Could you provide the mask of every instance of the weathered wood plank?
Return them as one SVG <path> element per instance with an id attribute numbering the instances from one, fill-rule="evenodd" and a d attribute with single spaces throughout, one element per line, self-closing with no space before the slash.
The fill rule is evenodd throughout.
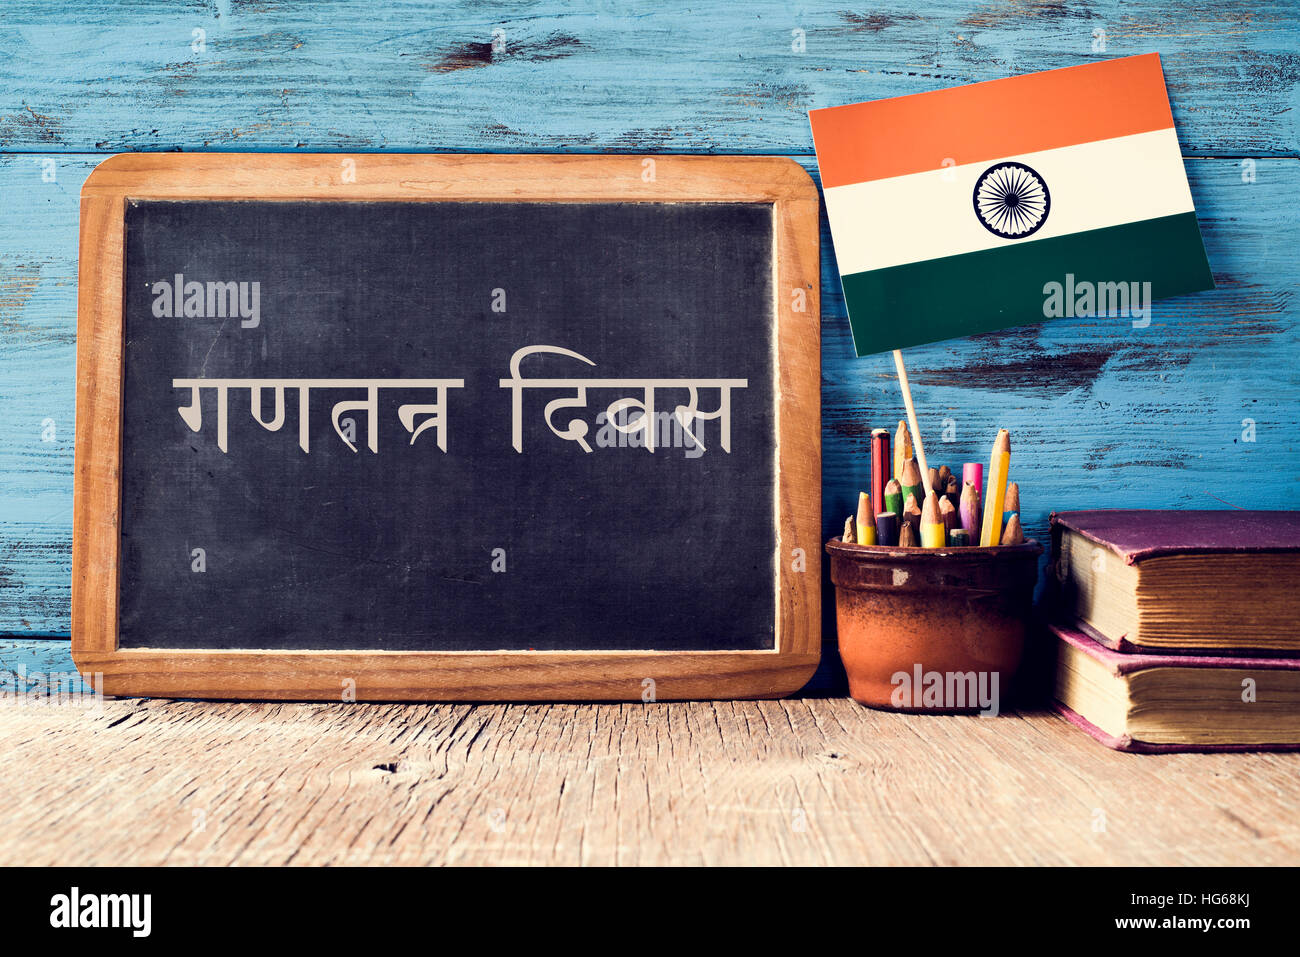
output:
<path id="1" fill-rule="evenodd" d="M 923 3 L 889 0 L 865 6 L 794 6 L 774 0 L 733 5 L 518 2 L 459 0 L 432 9 L 413 0 L 382 0 L 364 8 L 289 0 L 225 1 L 186 7 L 158 0 L 122 6 L 75 0 L 59 4 L 56 23 L 46 3 L 10 0 L 0 27 L 0 151 L 244 150 L 552 150 L 808 152 L 806 109 L 915 92 L 1152 50 L 1162 53 L 1180 135 L 1190 153 L 1205 155 L 1295 155 L 1300 144 L 1294 114 L 1300 82 L 1300 10 L 1289 0 L 1265 0 L 1247 5 L 1149 0 L 1097 0 L 1085 5 L 1039 2 Z"/>
<path id="2" fill-rule="evenodd" d="M 0 637 L 0 672 L 10 678 L 3 691 L 22 690 L 49 693 L 51 688 L 56 692 L 83 694 L 93 690 L 80 676 L 71 657 L 69 644 L 65 640 L 15 637 Z M 49 677 L 52 673 L 56 679 L 51 683 Z"/>
<path id="3" fill-rule="evenodd" d="M 1300 851 L 1294 808 L 1300 796 L 1300 754 L 1135 756 L 1109 752 L 1053 715 L 1032 712 L 995 718 L 901 715 L 868 710 L 844 698 L 781 701 L 611 705 L 356 705 L 225 703 L 114 699 L 84 707 L 0 702 L 0 752 L 23 757 L 7 764 L 0 810 L 0 864 L 1107 864 L 1163 865 L 1294 864 Z M 45 642 L 46 652 L 28 651 L 48 669 L 63 643 Z M 0 648 L 0 666 L 12 667 L 18 653 Z"/>
<path id="4" fill-rule="evenodd" d="M 78 201 L 81 184 L 100 157 L 45 157 L 0 155 L 0 332 L 0 632 L 31 634 L 65 633 L 69 630 L 71 488 L 74 424 Z"/>
<path id="5" fill-rule="evenodd" d="M 1218 500 L 1269 507 L 1293 506 L 1300 494 L 1300 442 L 1293 427 L 1300 400 L 1300 329 L 1294 292 L 1300 273 L 1293 251 L 1300 234 L 1292 211 L 1300 204 L 1300 162 L 1290 159 L 1259 160 L 1250 184 L 1237 160 L 1192 159 L 1186 162 L 1219 290 L 1157 305 L 1149 328 L 1135 329 L 1123 320 L 1066 319 L 907 351 L 921 414 L 936 463 L 983 459 L 998 423 L 1015 433 L 1014 478 L 1021 482 L 1028 534 L 1042 536 L 1049 510 L 1104 505 L 1217 507 Z M 33 156 L 0 157 L 0 247 L 0 633 L 66 634 L 68 630 L 76 268 L 76 196 L 98 156 L 56 156 L 55 183 L 42 182 L 42 165 Z M 869 428 L 895 423 L 902 414 L 888 357 L 854 358 L 829 239 L 823 222 L 823 496 L 826 537 L 834 533 L 867 481 Z M 943 443 L 944 419 L 951 419 L 953 443 Z M 1242 441 L 1251 419 L 1256 442 Z"/>

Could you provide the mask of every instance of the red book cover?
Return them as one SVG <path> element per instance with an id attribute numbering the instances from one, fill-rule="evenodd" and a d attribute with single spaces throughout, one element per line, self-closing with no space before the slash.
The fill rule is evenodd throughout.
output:
<path id="1" fill-rule="evenodd" d="M 1300 550 L 1300 511 L 1194 510 L 1144 510 L 1103 509 L 1052 513 L 1050 518 L 1054 535 L 1058 525 L 1072 530 L 1121 556 L 1130 565 L 1161 555 L 1205 553 L 1245 553 Z"/>
<path id="2" fill-rule="evenodd" d="M 1212 510 L 1097 509 L 1050 513 L 1051 563 L 1048 570 L 1050 603 L 1063 614 L 1073 606 L 1061 597 L 1054 565 L 1060 553 L 1062 530 L 1067 528 L 1122 558 L 1129 566 L 1157 556 L 1201 554 L 1247 554 L 1300 551 L 1300 511 Z M 1072 620 L 1068 624 L 1106 647 L 1123 653 L 1141 654 L 1151 650 L 1122 636 L 1106 635 L 1082 621 Z M 1177 649 L 1158 649 L 1157 656 L 1169 652 L 1194 656 L 1196 651 L 1183 652 Z"/>
<path id="3" fill-rule="evenodd" d="M 1154 667 L 1191 669 L 1204 668 L 1262 671 L 1274 670 L 1300 671 L 1300 658 L 1219 657 L 1201 655 L 1127 654 L 1107 648 L 1080 631 L 1059 625 L 1049 625 L 1050 630 L 1056 637 L 1105 665 L 1110 673 L 1118 677 Z M 1292 743 L 1276 744 L 1174 744 L 1144 742 L 1127 735 L 1118 737 L 1107 733 L 1061 702 L 1054 700 L 1054 708 L 1071 723 L 1111 749 L 1134 753 L 1152 754 L 1190 752 L 1291 751 L 1300 750 L 1300 745 Z"/>

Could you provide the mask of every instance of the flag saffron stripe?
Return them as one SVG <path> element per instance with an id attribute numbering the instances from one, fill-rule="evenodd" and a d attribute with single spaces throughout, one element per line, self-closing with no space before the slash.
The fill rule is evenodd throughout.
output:
<path id="1" fill-rule="evenodd" d="M 946 161 L 959 166 L 1082 143 L 1174 127 L 1158 54 L 1152 53 L 931 92 L 809 111 L 824 189 L 942 168 Z"/>
<path id="2" fill-rule="evenodd" d="M 965 166 L 825 189 L 825 204 L 841 272 L 850 273 L 1016 244 L 1040 241 L 1056 236 L 1195 210 L 1184 172 L 1175 131 L 1168 129 L 994 160 Z M 985 170 L 1009 160 L 1025 163 L 1041 176 L 1050 193 L 1050 205 L 1040 227 L 1030 235 L 1007 239 L 985 228 L 973 210 L 973 188 Z"/>

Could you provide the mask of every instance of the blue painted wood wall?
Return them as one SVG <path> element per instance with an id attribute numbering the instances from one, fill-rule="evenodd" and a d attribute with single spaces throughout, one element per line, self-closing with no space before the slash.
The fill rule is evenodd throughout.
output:
<path id="1" fill-rule="evenodd" d="M 1049 510 L 1091 506 L 1294 507 L 1300 490 L 1300 331 L 1296 290 L 1300 261 L 1300 4 L 1290 0 L 1239 3 L 1168 0 L 877 2 L 870 5 L 485 2 L 339 4 L 285 0 L 117 4 L 8 0 L 0 14 L 0 632 L 21 641 L 69 632 L 78 191 L 101 158 L 120 151 L 583 151 L 777 154 L 793 156 L 816 174 L 805 111 L 809 108 L 903 94 L 1153 50 L 1161 53 L 1192 189 L 1219 289 L 1158 304 L 1148 329 L 1117 319 L 1069 319 L 909 350 L 909 365 L 934 463 L 984 459 L 995 428 L 1011 428 L 1028 532 L 1041 538 Z M 824 520 L 827 536 L 837 531 L 868 474 L 867 438 L 872 427 L 894 425 L 902 412 L 888 358 L 854 359 L 830 246 L 823 235 Z M 940 442 L 946 419 L 953 442 Z"/>

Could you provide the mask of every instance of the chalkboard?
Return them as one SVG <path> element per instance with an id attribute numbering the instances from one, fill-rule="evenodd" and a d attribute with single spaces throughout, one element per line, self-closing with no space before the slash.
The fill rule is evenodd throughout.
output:
<path id="1" fill-rule="evenodd" d="M 774 647 L 771 293 L 772 210 L 761 204 L 324 203 L 164 201 L 127 206 L 122 560 L 119 641 L 122 646 L 210 647 L 236 643 L 255 630 L 262 648 L 380 648 L 405 650 L 650 649 L 736 650 Z M 645 389 L 589 389 L 587 448 L 550 432 L 543 407 L 576 389 L 530 389 L 522 396 L 522 452 L 512 446 L 512 389 L 500 387 L 516 350 L 538 344 L 565 347 L 596 363 L 594 368 L 567 355 L 538 353 L 519 363 L 527 377 L 744 380 L 730 392 L 730 454 L 719 447 L 720 419 L 682 425 L 668 417 L 687 390 L 655 389 L 656 438 L 680 443 L 654 449 L 639 429 L 641 409 L 605 416 L 607 405 Z M 285 423 L 273 433 L 253 420 L 250 388 L 227 390 L 227 452 L 216 443 L 217 389 L 200 388 L 202 428 L 194 433 L 177 412 L 192 399 L 174 380 L 447 379 L 465 381 L 446 396 L 445 453 L 428 430 L 413 442 L 397 417 L 401 403 L 430 402 L 433 391 L 398 387 L 378 391 L 376 453 L 367 448 L 366 411 L 348 413 L 356 439 L 348 446 L 330 420 L 333 403 L 367 398 L 363 387 L 308 390 L 309 452 L 298 445 L 298 390 L 288 389 Z M 172 317 L 174 286 L 193 284 L 205 310 L 207 282 L 260 282 L 255 327 L 249 286 L 247 317 Z M 718 407 L 721 388 L 700 388 L 697 405 L 708 413 Z M 724 336 L 713 325 L 718 314 L 735 315 Z M 551 416 L 562 431 L 579 408 Z M 263 389 L 263 418 L 271 419 L 274 396 Z"/>
<path id="2" fill-rule="evenodd" d="M 717 183 L 695 176 L 697 197 L 655 196 L 651 178 L 634 202 L 537 187 L 545 196 L 495 196 L 501 173 L 460 169 L 484 195 L 409 197 L 410 179 L 383 195 L 354 195 L 345 177 L 325 196 L 205 190 L 151 196 L 120 187 L 119 468 L 113 653 L 206 662 L 211 652 L 294 653 L 296 665 L 330 652 L 465 663 L 484 651 L 545 671 L 584 653 L 606 666 L 647 654 L 789 654 L 791 602 L 781 580 L 808 577 L 819 535 L 799 547 L 783 546 L 781 434 L 783 370 L 778 346 L 782 312 L 808 313 L 808 288 L 780 286 L 784 214 L 770 195 L 719 195 Z M 249 695 L 270 682 L 242 676 L 235 691 Z M 624 682 L 612 696 L 632 697 L 641 686 Z M 597 694 L 586 680 L 573 685 L 577 697 Z M 446 679 L 427 691 L 456 696 Z M 394 696 L 419 696 L 405 681 Z"/>

